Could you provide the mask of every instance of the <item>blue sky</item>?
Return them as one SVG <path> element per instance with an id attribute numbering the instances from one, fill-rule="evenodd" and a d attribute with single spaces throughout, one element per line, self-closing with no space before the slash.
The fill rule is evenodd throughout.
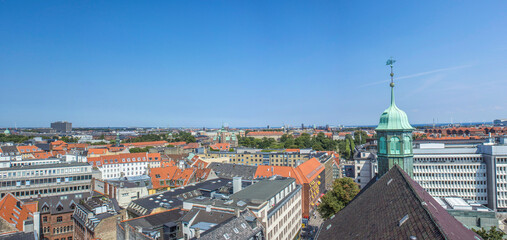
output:
<path id="1" fill-rule="evenodd" d="M 377 124 L 380 115 L 389 104 L 388 69 L 384 62 L 392 55 L 397 61 L 395 68 L 397 105 L 407 112 L 411 123 L 451 122 L 490 121 L 507 116 L 507 1 L 501 1 L 353 1 L 127 1 L 0 1 L 0 100 L 1 104 L 0 127 L 27 126 L 49 126 L 50 121 L 67 120 L 78 126 L 159 126 L 217 127 L 223 122 L 233 126 L 272 126 L 309 124 L 336 125 Z"/>

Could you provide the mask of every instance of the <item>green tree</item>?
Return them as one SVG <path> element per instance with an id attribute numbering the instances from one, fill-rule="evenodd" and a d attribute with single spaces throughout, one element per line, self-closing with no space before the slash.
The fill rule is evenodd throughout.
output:
<path id="1" fill-rule="evenodd" d="M 368 137 L 367 133 L 366 132 L 361 130 L 358 130 L 354 132 L 354 141 L 355 145 L 358 145 L 365 144 Z"/>
<path id="2" fill-rule="evenodd" d="M 476 229 L 472 228 L 472 230 L 482 237 L 485 240 L 502 240 L 503 238 L 506 234 L 502 231 L 496 228 L 498 227 L 494 226 L 487 230 L 483 228 L 479 229 Z"/>
<path id="3" fill-rule="evenodd" d="M 129 151 L 131 153 L 137 153 L 144 152 L 148 152 L 150 148 L 154 148 L 150 146 L 148 146 L 144 148 L 130 148 Z"/>
<path id="4" fill-rule="evenodd" d="M 344 156 L 342 156 L 346 159 L 348 159 L 352 156 L 351 155 L 350 140 L 348 139 L 344 142 L 346 143 L 345 145 L 345 149 Z"/>
<path id="5" fill-rule="evenodd" d="M 354 182 L 352 178 L 344 177 L 346 178 L 340 178 L 335 180 L 333 184 L 333 188 L 325 194 L 322 198 L 322 202 L 317 209 L 321 216 L 326 219 L 330 217 L 335 214 L 346 206 L 359 192 L 359 188 L 358 184 Z"/>

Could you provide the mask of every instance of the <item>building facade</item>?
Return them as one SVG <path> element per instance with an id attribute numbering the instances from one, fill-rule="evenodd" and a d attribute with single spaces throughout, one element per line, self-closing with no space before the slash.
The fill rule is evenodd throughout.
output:
<path id="1" fill-rule="evenodd" d="M 51 128 L 57 131 L 58 132 L 71 132 L 72 130 L 72 123 L 63 121 L 57 121 L 59 122 L 55 122 L 51 123 Z"/>
<path id="2" fill-rule="evenodd" d="M 88 163 L 97 168 L 102 174 L 102 179 L 110 179 L 122 177 L 128 177 L 139 176 L 147 173 L 148 168 L 160 167 L 161 157 L 160 153 L 146 153 L 129 153 L 123 154 L 107 155 L 96 157 L 88 157 L 87 159 Z"/>
<path id="3" fill-rule="evenodd" d="M 6 193 L 11 193 L 18 198 L 23 199 L 65 194 L 86 192 L 90 190 L 92 177 L 100 177 L 100 173 L 92 170 L 92 166 L 86 163 L 61 163 L 57 164 L 51 164 L 24 166 L 18 166 L 0 169 L 0 196 L 3 197 Z"/>

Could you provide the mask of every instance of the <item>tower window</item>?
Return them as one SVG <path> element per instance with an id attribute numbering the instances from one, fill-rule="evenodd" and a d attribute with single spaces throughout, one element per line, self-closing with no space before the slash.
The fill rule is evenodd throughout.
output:
<path id="1" fill-rule="evenodd" d="M 397 137 L 392 137 L 390 140 L 390 153 L 393 154 L 400 154 L 401 147 L 400 146 L 400 139 Z"/>

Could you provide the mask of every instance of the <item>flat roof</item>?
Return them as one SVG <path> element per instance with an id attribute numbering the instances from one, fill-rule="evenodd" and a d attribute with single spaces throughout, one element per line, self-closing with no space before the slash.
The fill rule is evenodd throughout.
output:
<path id="1" fill-rule="evenodd" d="M 268 179 L 260 181 L 259 182 L 248 187 L 230 196 L 231 199 L 253 199 L 265 201 L 268 200 L 284 189 L 286 187 L 296 181 L 292 178 L 286 178 L 284 179 L 276 179 L 272 180 Z"/>

